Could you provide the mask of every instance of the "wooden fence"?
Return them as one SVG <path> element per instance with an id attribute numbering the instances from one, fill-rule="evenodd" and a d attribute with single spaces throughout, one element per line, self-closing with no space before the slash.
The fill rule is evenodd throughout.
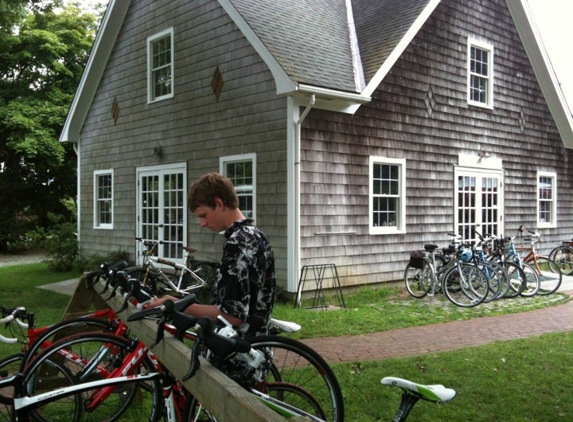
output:
<path id="1" fill-rule="evenodd" d="M 185 387 L 221 422 L 241 421 L 258 422 L 284 422 L 288 420 L 266 406 L 253 395 L 216 369 L 201 357 L 201 366 L 194 377 L 184 382 Z M 120 309 L 123 303 L 123 299 L 119 295 L 106 301 L 95 290 L 102 291 L 103 285 L 96 285 L 95 289 L 82 278 L 70 300 L 63 319 L 76 316 L 94 309 L 100 309 L 104 306 L 108 306 L 115 310 Z M 188 347 L 173 338 L 170 334 L 166 333 L 164 339 L 153 348 L 152 352 L 170 372 L 178 379 L 182 379 L 189 367 L 191 351 Z M 149 320 L 127 322 L 127 317 L 138 310 L 131 306 L 119 315 L 126 323 L 137 338 L 148 346 L 154 342 L 157 328 L 157 324 Z M 288 419 L 292 422 L 307 422 L 311 419 L 302 417 Z"/>

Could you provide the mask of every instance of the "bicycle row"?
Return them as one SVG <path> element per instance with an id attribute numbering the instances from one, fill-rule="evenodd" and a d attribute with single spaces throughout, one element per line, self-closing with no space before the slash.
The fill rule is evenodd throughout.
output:
<path id="1" fill-rule="evenodd" d="M 440 249 L 436 244 L 424 244 L 424 250 L 412 252 L 404 273 L 405 286 L 412 297 L 419 298 L 443 292 L 453 304 L 462 307 L 473 307 L 485 302 L 506 298 L 513 298 L 519 296 L 531 297 L 537 294 L 548 295 L 557 291 L 561 284 L 563 276 L 561 266 L 548 257 L 539 254 L 536 246 L 541 238 L 539 234 L 520 227 L 517 236 L 502 237 L 475 232 L 478 242 L 462 242 L 460 235 L 448 234 L 454 239 L 448 247 Z M 518 236 L 530 244 L 527 248 L 516 247 L 515 240 Z M 519 253 L 526 249 L 529 253 L 524 257 Z"/>
<path id="2" fill-rule="evenodd" d="M 120 297 L 122 305 L 117 311 L 107 309 L 48 327 L 35 328 L 35 316 L 23 308 L 2 309 L 2 323 L 11 329 L 12 338 L 0 337 L 0 341 L 22 341 L 23 351 L 0 361 L 0 421 L 26 421 L 31 420 L 59 422 L 131 420 L 166 421 L 217 421 L 217 414 L 202 405 L 184 386 L 185 378 L 195 375 L 201 356 L 267 406 L 284 416 L 305 416 L 314 421 L 344 421 L 344 409 L 342 393 L 333 371 L 320 355 L 302 343 L 280 334 L 301 328 L 295 324 L 272 319 L 272 335 L 244 339 L 224 320 L 214 326 L 208 318 L 199 320 L 181 312 L 197 298 L 191 293 L 174 302 L 168 300 L 161 307 L 140 310 L 152 296 L 141 282 L 122 271 L 128 263 L 121 262 L 111 265 L 103 264 L 97 272 L 87 275 L 106 298 Z M 177 380 L 158 360 L 150 349 L 164 338 L 165 330 L 193 350 L 188 375 Z M 426 386 L 387 376 L 381 383 L 402 388 L 404 397 L 398 413 L 404 421 L 415 402 L 420 399 L 442 403 L 452 399 L 456 392 L 439 385 Z M 128 308 L 130 316 L 127 320 L 152 319 L 156 324 L 156 340 L 149 347 L 134 337 L 120 316 Z"/>

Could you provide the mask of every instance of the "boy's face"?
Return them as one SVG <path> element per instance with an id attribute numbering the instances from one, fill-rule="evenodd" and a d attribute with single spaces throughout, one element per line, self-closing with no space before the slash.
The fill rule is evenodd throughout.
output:
<path id="1" fill-rule="evenodd" d="M 218 197 L 215 200 L 216 203 L 215 208 L 210 207 L 205 205 L 201 205 L 195 209 L 194 214 L 200 219 L 200 223 L 201 227 L 208 228 L 216 232 L 224 231 L 227 227 L 226 220 L 225 208 L 222 202 Z"/>

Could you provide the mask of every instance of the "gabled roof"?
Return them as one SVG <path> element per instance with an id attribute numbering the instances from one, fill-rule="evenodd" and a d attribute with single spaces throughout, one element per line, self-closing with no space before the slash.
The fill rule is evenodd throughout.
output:
<path id="1" fill-rule="evenodd" d="M 313 93 L 317 98 L 315 107 L 353 113 L 362 104 L 369 101 L 372 94 L 440 2 L 440 0 L 307 0 L 303 1 L 281 0 L 217 0 L 267 64 L 275 79 L 278 94 L 306 96 Z M 112 50 L 130 5 L 130 0 L 110 0 L 85 71 L 66 121 L 60 140 L 76 142 Z M 525 0 L 506 0 L 519 34 L 532 64 L 544 96 L 559 130 L 564 146 L 573 149 L 573 119 Z"/>

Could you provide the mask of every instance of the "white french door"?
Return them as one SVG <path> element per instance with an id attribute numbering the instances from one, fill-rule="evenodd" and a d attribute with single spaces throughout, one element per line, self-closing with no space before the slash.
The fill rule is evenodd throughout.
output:
<path id="1" fill-rule="evenodd" d="M 181 262 L 183 257 L 181 247 L 187 244 L 187 219 L 186 204 L 187 180 L 186 163 L 148 167 L 137 169 L 137 236 L 147 240 L 162 241 L 158 249 L 158 256 Z"/>
<path id="2" fill-rule="evenodd" d="M 467 168 L 456 168 L 455 173 L 455 233 L 462 235 L 463 240 L 473 241 L 478 240 L 475 230 L 482 234 L 498 235 L 503 233 L 503 172 L 496 170 L 479 170 Z"/>

